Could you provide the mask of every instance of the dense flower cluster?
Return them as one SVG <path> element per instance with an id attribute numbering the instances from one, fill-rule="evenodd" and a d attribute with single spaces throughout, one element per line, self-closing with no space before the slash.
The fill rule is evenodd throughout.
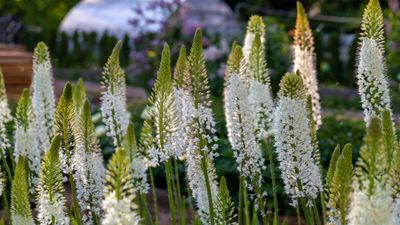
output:
<path id="1" fill-rule="evenodd" d="M 364 38 L 361 42 L 359 53 L 357 75 L 357 82 L 361 98 L 362 106 L 364 110 L 365 120 L 368 125 L 369 121 L 373 115 L 380 116 L 383 110 L 391 108 L 388 83 L 386 79 L 383 54 L 378 44 L 375 40 L 368 38 Z"/>
<path id="2" fill-rule="evenodd" d="M 37 217 L 41 224 L 48 225 L 52 224 L 61 225 L 66 225 L 70 224 L 66 211 L 66 205 L 65 197 L 60 193 L 56 193 L 52 196 L 52 200 L 50 200 L 50 197 L 47 191 L 40 185 L 38 191 L 40 197 L 38 201 L 38 213 Z"/>
<path id="3" fill-rule="evenodd" d="M 47 150 L 49 146 L 51 138 L 53 134 L 52 125 L 53 119 L 55 112 L 55 98 L 53 89 L 53 85 L 50 58 L 47 46 L 43 43 L 39 43 L 35 50 L 33 68 L 32 93 L 32 100 L 33 114 L 35 115 L 35 119 L 37 128 L 37 132 L 42 135 L 38 135 L 39 145 L 39 149 L 43 152 Z"/>
<path id="4" fill-rule="evenodd" d="M 115 146 L 121 146 L 123 136 L 125 136 L 126 132 L 129 122 L 129 113 L 127 112 L 126 101 L 126 88 L 124 71 L 122 69 L 119 64 L 119 56 L 118 56 L 121 46 L 121 42 L 118 42 L 106 64 L 104 69 L 103 76 L 102 88 L 105 89 L 101 94 L 101 110 L 103 122 L 106 124 L 107 130 L 107 135 L 112 138 Z"/>
<path id="5" fill-rule="evenodd" d="M 234 151 L 234 155 L 238 166 L 238 170 L 243 177 L 250 178 L 251 183 L 255 183 L 260 186 L 262 181 L 261 176 L 261 171 L 264 166 L 264 160 L 260 149 L 256 139 L 254 126 L 253 125 L 253 114 L 252 114 L 248 99 L 248 89 L 246 84 L 240 80 L 239 76 L 235 74 L 231 74 L 227 81 L 226 88 L 224 93 L 225 99 L 225 110 L 227 121 L 228 137 Z"/>
<path id="6" fill-rule="evenodd" d="M 351 209 L 348 216 L 349 221 L 349 225 L 361 225 L 359 224 L 368 225 L 393 225 L 397 224 L 392 222 L 392 211 L 393 207 L 392 199 L 390 195 L 390 191 L 384 188 L 379 185 L 377 185 L 371 196 L 365 191 L 357 190 L 352 194 Z"/>
<path id="7" fill-rule="evenodd" d="M 130 199 L 125 198 L 121 199 L 117 199 L 115 192 L 108 194 L 103 201 L 103 207 L 105 214 L 105 216 L 102 222 L 103 225 L 118 225 L 122 224 L 139 225 L 140 223 L 140 219 L 134 210 L 136 206 L 132 203 Z"/>

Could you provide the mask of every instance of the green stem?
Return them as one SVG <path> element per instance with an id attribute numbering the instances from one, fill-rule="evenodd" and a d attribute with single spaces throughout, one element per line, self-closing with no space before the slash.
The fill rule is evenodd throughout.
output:
<path id="1" fill-rule="evenodd" d="M 202 155 L 202 159 L 201 161 L 203 173 L 204 174 L 207 191 L 209 207 L 210 221 L 210 225 L 214 225 L 214 216 L 213 201 L 212 197 L 210 181 L 209 182 L 208 167 L 207 156 L 205 152 L 201 148 L 200 150 Z"/>
<path id="2" fill-rule="evenodd" d="M 326 215 L 327 211 L 326 209 L 326 205 L 324 193 L 322 190 L 320 193 L 321 202 L 322 214 L 323 224 L 327 224 L 327 220 Z"/>
<path id="3" fill-rule="evenodd" d="M 298 206 L 296 206 L 295 209 L 296 209 L 297 223 L 299 225 L 303 224 L 301 222 L 301 220 L 300 211 Z"/>
<path id="4" fill-rule="evenodd" d="M 154 178 L 153 173 L 153 171 L 150 167 L 149 171 L 150 175 L 151 189 L 152 189 L 153 205 L 154 211 L 155 223 L 158 224 L 158 209 L 157 196 L 155 186 Z"/>
<path id="5" fill-rule="evenodd" d="M 186 218 L 185 220 L 186 214 L 183 204 L 182 195 L 180 184 L 179 175 L 179 167 L 178 160 L 176 159 L 173 160 L 174 164 L 174 176 L 176 184 L 175 183 L 176 188 L 177 204 L 179 207 L 180 220 L 180 224 L 186 224 Z"/>
<path id="6" fill-rule="evenodd" d="M 240 176 L 239 187 L 239 196 L 238 213 L 238 224 L 242 224 L 242 223 L 243 217 L 242 219 L 243 211 L 242 207 L 243 203 L 243 181 L 244 183 L 243 178 L 244 177 Z"/>
<path id="7" fill-rule="evenodd" d="M 245 221 L 245 225 L 250 225 L 250 221 L 249 208 L 249 203 L 248 198 L 247 187 L 245 185 L 245 180 L 244 180 L 242 189 L 243 191 L 244 207 L 244 213 Z M 244 177 L 243 179 L 245 179 Z"/>
<path id="8" fill-rule="evenodd" d="M 155 224 L 153 220 L 147 204 L 147 199 L 146 199 L 144 194 L 140 194 L 139 196 L 140 196 L 141 205 L 142 205 L 144 212 L 145 210 L 144 216 L 145 214 L 145 224 L 147 224 L 146 221 L 149 221 L 151 225 L 155 225 Z"/>
<path id="9" fill-rule="evenodd" d="M 76 189 L 74 179 L 72 174 L 70 172 L 69 177 L 69 178 L 71 189 L 71 190 L 73 201 L 72 208 L 73 206 L 74 216 L 76 217 L 78 224 L 82 224 L 82 222 L 81 218 L 79 205 L 78 203 Z"/>
<path id="10" fill-rule="evenodd" d="M 278 218 L 279 212 L 277 194 L 277 188 L 276 182 L 275 171 L 274 160 L 273 149 L 270 145 L 271 142 L 267 140 L 267 146 L 268 154 L 270 165 L 270 169 L 272 184 L 273 198 L 274 210 L 274 214 L 273 225 L 278 225 Z"/>
<path id="11" fill-rule="evenodd" d="M 303 214 L 304 213 L 307 225 L 313 225 L 315 224 L 314 221 L 310 215 L 308 209 L 307 205 L 304 198 L 303 197 L 301 198 L 300 199 L 303 210 Z"/>
<path id="12" fill-rule="evenodd" d="M 166 176 L 168 193 L 169 207 L 170 208 L 171 222 L 172 225 L 176 225 L 175 211 L 175 207 L 174 202 L 173 193 L 171 179 L 171 165 L 170 160 L 169 160 L 164 163 L 165 165 Z"/>
<path id="13" fill-rule="evenodd" d="M 5 187 L 4 188 L 2 196 L 4 205 L 4 206 L 7 212 L 7 215 L 9 219 L 9 224 L 12 224 L 12 220 L 11 213 L 8 200 L 7 195 L 7 191 Z"/>

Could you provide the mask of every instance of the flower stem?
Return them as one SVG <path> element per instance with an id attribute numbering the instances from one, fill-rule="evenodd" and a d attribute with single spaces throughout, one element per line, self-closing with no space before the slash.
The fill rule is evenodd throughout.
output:
<path id="1" fill-rule="evenodd" d="M 245 186 L 246 180 L 245 182 L 245 178 L 243 178 L 242 188 L 243 194 L 244 209 L 245 225 L 249 225 L 252 223 L 250 223 L 249 206 L 248 196 L 247 187 Z"/>
<path id="2" fill-rule="evenodd" d="M 155 220 L 155 224 L 158 224 L 158 207 L 156 191 L 155 186 L 154 178 L 153 174 L 153 170 L 150 168 L 149 170 L 151 186 L 152 192 L 153 202 L 154 214 Z"/>
<path id="3" fill-rule="evenodd" d="M 204 174 L 207 191 L 209 207 L 210 221 L 210 225 L 214 225 L 214 218 L 213 201 L 211 191 L 211 187 L 209 179 L 208 171 L 208 167 L 207 156 L 205 152 L 206 151 L 201 150 L 202 148 L 200 150 L 202 155 L 202 159 L 201 161 L 203 173 Z"/>
<path id="4" fill-rule="evenodd" d="M 271 140 L 269 139 L 268 138 L 266 142 L 267 148 L 267 149 L 270 165 L 270 169 L 272 184 L 273 198 L 274 210 L 274 214 L 273 225 L 278 225 L 278 218 L 279 212 L 277 194 L 277 189 L 275 173 L 274 156 Z"/>
<path id="5" fill-rule="evenodd" d="M 164 162 L 165 165 L 166 177 L 168 193 L 169 207 L 170 207 L 171 223 L 172 225 L 176 225 L 175 211 L 175 207 L 173 195 L 171 175 L 171 164 L 170 160 Z"/>

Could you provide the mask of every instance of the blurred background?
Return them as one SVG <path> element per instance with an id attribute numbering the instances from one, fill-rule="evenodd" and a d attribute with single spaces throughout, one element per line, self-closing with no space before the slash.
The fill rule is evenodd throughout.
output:
<path id="1" fill-rule="evenodd" d="M 172 48 L 172 62 L 175 63 L 180 45 L 190 46 L 192 37 L 196 28 L 201 27 L 204 31 L 204 49 L 214 102 L 214 111 L 217 117 L 221 156 L 216 162 L 218 174 L 226 176 L 232 185 L 237 184 L 236 167 L 226 135 L 222 105 L 222 93 L 225 64 L 233 39 L 241 43 L 243 39 L 247 20 L 252 14 L 258 14 L 264 17 L 266 25 L 266 55 L 274 92 L 278 90 L 278 83 L 283 74 L 291 68 L 291 45 L 296 13 L 296 0 L 287 0 L 159 0 L 0 0 L 0 65 L 4 72 L 7 91 L 12 102 L 19 97 L 22 88 L 30 85 L 32 66 L 32 52 L 37 42 L 44 41 L 49 47 L 52 59 L 56 89 L 60 91 L 66 80 L 75 81 L 82 77 L 92 103 L 98 103 L 102 67 L 118 39 L 123 41 L 121 63 L 126 72 L 128 85 L 127 92 L 132 121 L 136 124 L 137 132 L 141 127 L 141 114 L 154 81 L 163 44 L 168 41 Z M 363 116 L 355 82 L 355 53 L 362 12 L 368 0 L 302 0 L 308 12 L 315 39 L 318 75 L 324 119 L 319 135 L 323 164 L 327 166 L 331 152 L 336 144 L 353 143 L 356 157 L 364 135 L 364 127 Z M 384 10 L 385 20 L 387 68 L 396 122 L 400 121 L 398 115 L 400 111 L 400 0 L 382 0 L 381 4 Z M 109 139 L 102 135 L 101 140 L 106 159 L 112 151 Z M 96 105 L 93 111 L 99 133 L 103 131 L 98 108 Z M 161 177 L 157 182 L 158 187 L 164 187 Z M 270 190 L 270 184 L 266 181 L 265 188 Z M 161 169 L 157 176 L 163 176 Z M 233 192 L 237 187 L 231 186 Z"/>

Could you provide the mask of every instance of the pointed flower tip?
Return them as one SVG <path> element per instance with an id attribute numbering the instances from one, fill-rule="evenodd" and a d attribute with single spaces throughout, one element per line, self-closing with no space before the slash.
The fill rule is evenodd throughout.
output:
<path id="1" fill-rule="evenodd" d="M 347 157 L 351 157 L 352 155 L 352 145 L 349 143 L 347 143 L 344 147 L 342 151 L 342 153 L 347 159 Z"/>
<path id="2" fill-rule="evenodd" d="M 280 95 L 296 99 L 301 99 L 305 100 L 306 94 L 306 90 L 304 85 L 302 79 L 299 74 L 295 73 L 286 73 L 282 79 L 280 83 Z"/>
<path id="3" fill-rule="evenodd" d="M 62 95 L 66 100 L 68 100 L 72 99 L 72 84 L 69 82 L 67 82 L 64 87 Z"/>
<path id="4" fill-rule="evenodd" d="M 181 58 L 182 57 L 186 59 L 186 46 L 185 45 L 181 45 L 179 53 L 179 57 L 177 58 Z"/>
<path id="5" fill-rule="evenodd" d="M 265 28 L 265 25 L 262 17 L 258 15 L 252 15 L 249 20 L 247 29 L 251 32 L 254 33 L 260 33 L 264 32 Z"/>
<path id="6" fill-rule="evenodd" d="M 29 98 L 29 95 L 30 93 L 28 88 L 24 88 L 22 94 L 21 93 L 21 98 Z"/>
<path id="7" fill-rule="evenodd" d="M 170 54 L 170 48 L 168 44 L 169 43 L 165 43 L 162 51 L 162 56 L 164 57 L 168 56 L 169 58 Z"/>
<path id="8" fill-rule="evenodd" d="M 197 46 L 196 45 L 202 46 L 202 30 L 199 28 L 197 28 L 197 29 L 194 36 L 193 42 L 193 46 Z"/>
<path id="9" fill-rule="evenodd" d="M 48 59 L 49 55 L 48 49 L 47 45 L 43 42 L 39 42 L 36 46 L 34 50 L 34 56 L 37 61 L 38 59 L 38 63 L 42 63 L 44 61 Z"/>
<path id="10" fill-rule="evenodd" d="M 90 114 L 90 104 L 87 98 L 84 102 L 83 108 L 83 112 L 85 113 L 89 112 Z"/>
<path id="11" fill-rule="evenodd" d="M 304 16 L 305 14 L 305 10 L 303 4 L 302 5 L 301 1 L 297 1 L 296 5 L 297 7 L 297 15 L 300 16 Z"/>

